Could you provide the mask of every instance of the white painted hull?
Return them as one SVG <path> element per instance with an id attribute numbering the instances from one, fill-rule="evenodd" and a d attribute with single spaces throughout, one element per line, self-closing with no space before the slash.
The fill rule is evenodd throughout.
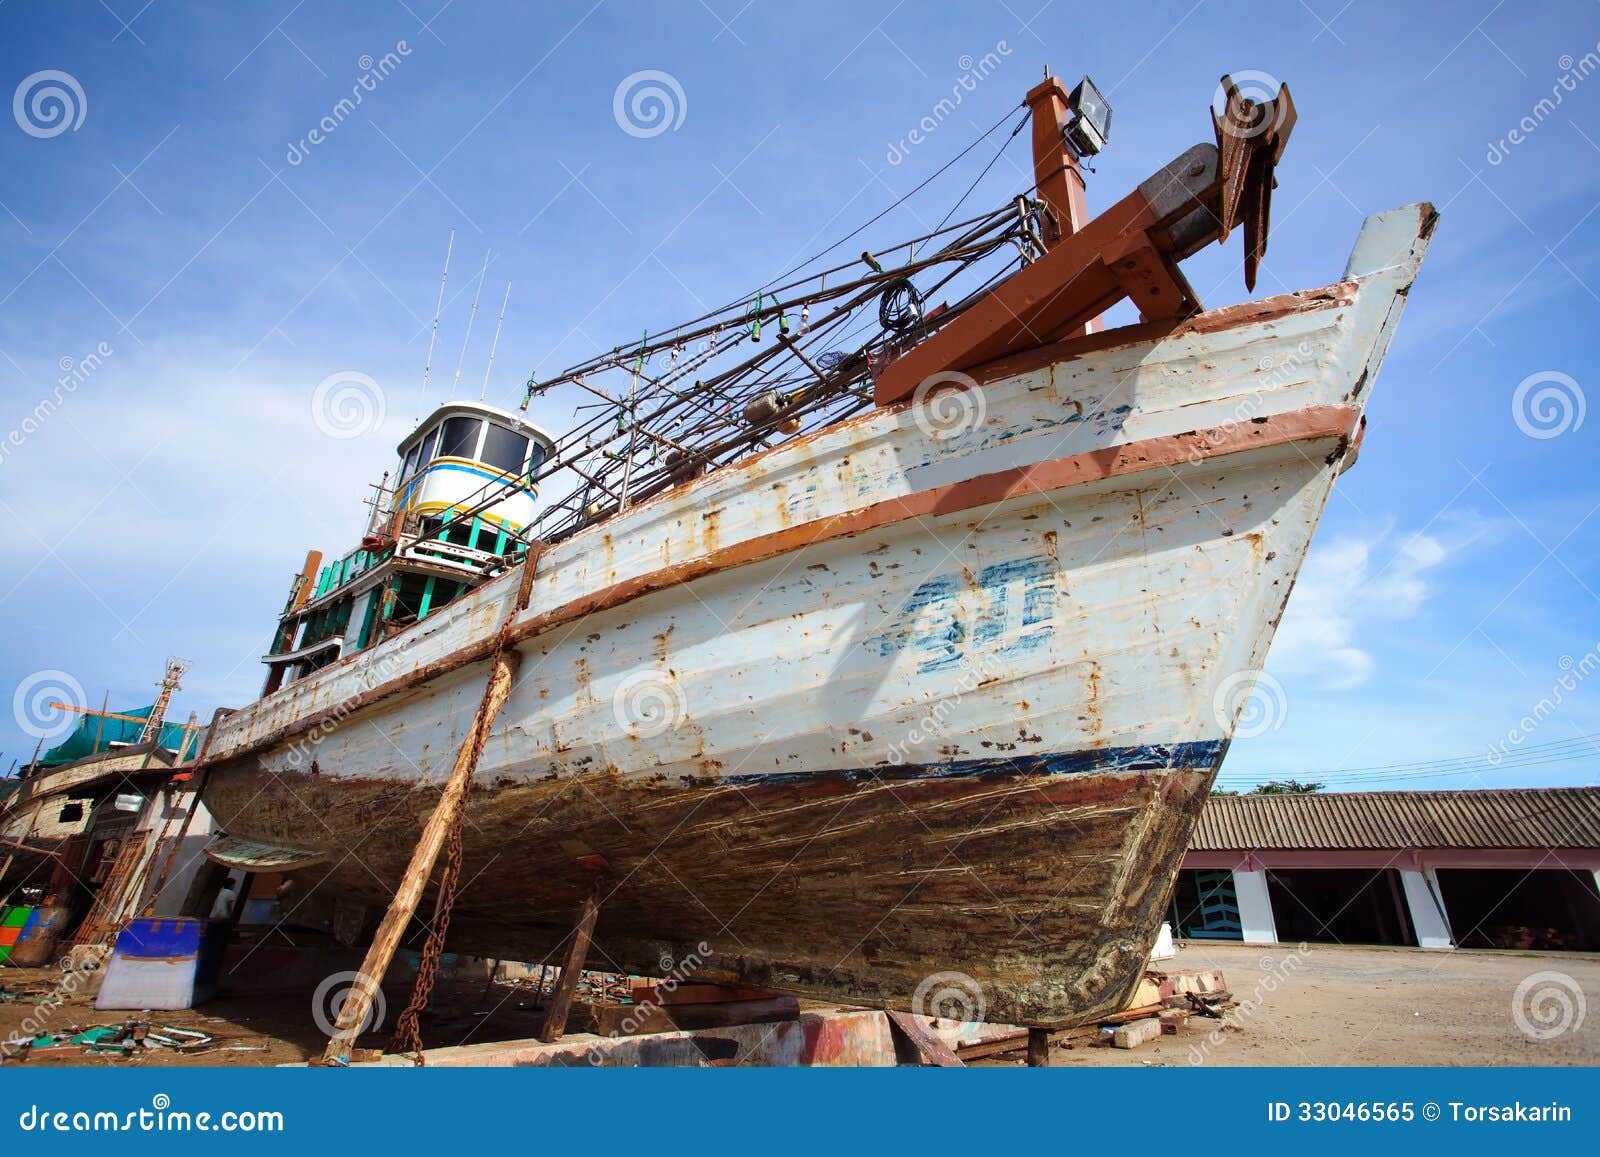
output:
<path id="1" fill-rule="evenodd" d="M 301 895 L 307 912 L 334 896 L 384 903 L 441 781 L 481 699 L 486 656 L 503 628 L 524 654 L 520 672 L 480 761 L 469 811 L 465 886 L 450 929 L 455 948 L 537 960 L 562 939 L 584 880 L 572 857 L 600 853 L 613 871 L 596 947 L 620 969 L 658 971 L 656 957 L 706 946 L 707 971 L 835 999 L 908 1008 L 920 979 L 949 968 L 972 976 L 993 1020 L 1058 1024 L 1111 1009 L 1138 977 L 1190 825 L 1222 757 L 1337 473 L 1431 228 L 1431 210 L 1413 207 L 1369 221 L 1345 284 L 1201 318 L 1175 333 L 1007 373 L 981 386 L 984 420 L 952 437 L 938 437 L 917 405 L 871 412 L 680 488 L 555 545 L 539 559 L 528 610 L 513 614 L 518 575 L 492 582 L 369 652 L 336 664 L 221 721 L 209 739 L 206 800 L 228 833 L 328 849 L 334 864 Z"/>

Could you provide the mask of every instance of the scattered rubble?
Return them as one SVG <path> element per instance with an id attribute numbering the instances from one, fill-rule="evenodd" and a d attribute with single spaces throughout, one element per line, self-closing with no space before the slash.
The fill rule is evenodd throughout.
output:
<path id="1" fill-rule="evenodd" d="M 13 1036 L 0 1042 L 0 1059 L 19 1062 L 36 1053 L 57 1050 L 78 1049 L 85 1055 L 134 1057 L 151 1051 L 168 1050 L 185 1056 L 212 1051 L 243 1052 L 267 1051 L 269 1043 L 243 1044 L 202 1032 L 131 1017 L 122 1022 L 85 1025 L 69 1024 L 57 1030 L 42 1030 L 31 1037 Z M 17 993 L 5 992 L 5 1000 L 17 1000 Z M 58 1000 L 40 1000 L 40 1004 L 61 1004 Z"/>
<path id="2" fill-rule="evenodd" d="M 1219 969 L 1187 969 L 1166 971 L 1148 970 L 1134 993 L 1127 1008 L 1089 1024 L 1051 1033 L 1051 1046 L 1070 1050 L 1080 1046 L 1132 1049 L 1147 1045 L 1161 1036 L 1179 1033 L 1193 1016 L 1219 1018 L 1236 1003 Z M 956 1046 L 955 1052 L 964 1062 L 1019 1052 L 1027 1047 L 1027 1029 L 1018 1029 L 1002 1036 Z"/>

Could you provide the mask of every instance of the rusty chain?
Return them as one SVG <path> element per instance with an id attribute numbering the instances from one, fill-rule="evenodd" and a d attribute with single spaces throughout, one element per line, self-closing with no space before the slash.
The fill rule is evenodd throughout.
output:
<path id="1" fill-rule="evenodd" d="M 411 1052 L 416 1066 L 425 1066 L 419 1023 L 420 1013 L 428 1006 L 436 978 L 462 868 L 466 802 L 464 798 L 456 810 L 445 851 L 445 863 L 440 875 L 438 897 L 433 918 L 419 958 L 418 969 L 411 997 L 397 1020 L 390 1046 L 392 1052 Z"/>

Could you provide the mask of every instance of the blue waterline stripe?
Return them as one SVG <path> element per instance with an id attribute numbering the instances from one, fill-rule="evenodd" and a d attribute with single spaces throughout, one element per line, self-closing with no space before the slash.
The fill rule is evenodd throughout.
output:
<path id="1" fill-rule="evenodd" d="M 831 781 L 845 783 L 936 779 L 1017 777 L 1114 772 L 1181 770 L 1215 767 L 1227 747 L 1221 739 L 1170 744 L 1144 745 L 1082 750 L 1065 753 L 972 759 L 926 764 L 904 764 L 879 767 L 800 772 L 755 773 L 706 778 L 705 783 L 741 786 L 781 785 Z"/>

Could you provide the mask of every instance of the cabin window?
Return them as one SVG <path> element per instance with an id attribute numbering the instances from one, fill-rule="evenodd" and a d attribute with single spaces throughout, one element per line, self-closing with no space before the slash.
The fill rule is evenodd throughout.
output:
<path id="1" fill-rule="evenodd" d="M 499 553 L 497 549 L 501 533 L 500 527 L 496 524 L 484 522 L 479 527 L 474 548 L 481 552 L 493 554 Z"/>
<path id="2" fill-rule="evenodd" d="M 418 459 L 418 469 L 431 461 L 434 456 L 434 450 L 439 431 L 437 427 L 428 432 L 420 443 L 420 453 Z"/>
<path id="3" fill-rule="evenodd" d="M 444 579 L 436 579 L 429 609 L 435 611 L 455 600 L 467 589 L 465 584 L 459 583 Z"/>
<path id="4" fill-rule="evenodd" d="M 457 416 L 446 420 L 442 425 L 438 449 L 438 456 L 475 458 L 480 430 L 484 422 L 479 418 Z"/>
<path id="5" fill-rule="evenodd" d="M 416 467 L 421 446 L 420 442 L 415 444 L 405 458 L 397 481 L 397 485 L 401 484 L 412 475 Z"/>
<path id="6" fill-rule="evenodd" d="M 465 547 L 470 547 L 473 534 L 473 525 L 471 520 L 458 520 L 449 525 L 444 534 L 444 540 L 454 545 Z"/>
<path id="7" fill-rule="evenodd" d="M 480 460 L 508 473 L 520 474 L 527 454 L 529 441 L 526 436 L 499 425 L 490 424 L 486 434 Z"/>
<path id="8" fill-rule="evenodd" d="M 409 622 L 417 618 L 421 606 L 423 595 L 429 581 L 425 576 L 409 573 L 401 576 L 396 589 L 396 597 L 388 620 L 398 624 Z"/>

